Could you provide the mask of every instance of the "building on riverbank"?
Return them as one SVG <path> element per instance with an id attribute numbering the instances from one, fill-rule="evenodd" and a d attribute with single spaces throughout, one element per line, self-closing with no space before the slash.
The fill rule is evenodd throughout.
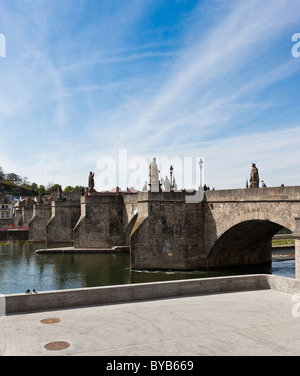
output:
<path id="1" fill-rule="evenodd" d="M 0 220 L 12 220 L 13 216 L 13 203 L 7 198 L 5 194 L 1 193 L 0 194 Z"/>

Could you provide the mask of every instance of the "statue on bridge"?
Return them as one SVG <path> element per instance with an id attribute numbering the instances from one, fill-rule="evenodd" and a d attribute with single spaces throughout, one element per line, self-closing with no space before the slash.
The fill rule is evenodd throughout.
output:
<path id="1" fill-rule="evenodd" d="M 259 187 L 259 175 L 258 170 L 255 163 L 252 163 L 252 168 L 249 181 L 250 183 L 250 188 L 254 188 Z"/>
<path id="2" fill-rule="evenodd" d="M 165 192 L 170 192 L 171 188 L 171 184 L 169 179 L 167 175 L 163 183 L 163 187 Z"/>
<path id="3" fill-rule="evenodd" d="M 37 202 L 39 204 L 43 204 L 44 203 L 43 198 L 43 197 L 40 192 Z"/>
<path id="4" fill-rule="evenodd" d="M 160 192 L 161 190 L 161 184 L 159 180 L 159 175 L 160 171 L 159 171 L 156 163 L 156 159 L 155 156 L 150 164 L 149 170 L 150 170 L 149 174 L 150 180 L 150 190 L 153 192 Z"/>
<path id="5" fill-rule="evenodd" d="M 58 202 L 60 200 L 62 200 L 62 186 L 60 185 L 58 185 L 57 198 Z"/>
<path id="6" fill-rule="evenodd" d="M 95 192 L 94 185 L 94 173 L 92 172 L 91 171 L 89 176 L 88 183 L 88 193 L 90 193 Z"/>

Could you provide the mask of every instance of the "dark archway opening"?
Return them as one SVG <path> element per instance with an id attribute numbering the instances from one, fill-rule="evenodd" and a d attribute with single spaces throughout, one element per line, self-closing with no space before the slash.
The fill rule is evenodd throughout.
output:
<path id="1" fill-rule="evenodd" d="M 207 261 L 207 267 L 223 267 L 243 265 L 252 265 L 272 262 L 272 237 L 284 227 L 274 222 L 263 220 L 250 220 L 248 221 L 242 222 L 234 226 L 227 231 L 216 241 L 209 254 Z"/>

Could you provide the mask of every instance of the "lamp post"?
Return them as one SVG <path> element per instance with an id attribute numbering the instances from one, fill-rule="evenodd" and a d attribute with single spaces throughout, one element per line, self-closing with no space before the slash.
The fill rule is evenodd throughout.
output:
<path id="1" fill-rule="evenodd" d="M 201 189 L 203 185 L 202 178 L 202 171 L 204 162 L 203 161 L 201 157 L 199 162 L 200 170 L 200 185 L 199 190 Z"/>
<path id="2" fill-rule="evenodd" d="M 173 188 L 173 168 L 171 164 L 170 169 L 170 187 Z"/>

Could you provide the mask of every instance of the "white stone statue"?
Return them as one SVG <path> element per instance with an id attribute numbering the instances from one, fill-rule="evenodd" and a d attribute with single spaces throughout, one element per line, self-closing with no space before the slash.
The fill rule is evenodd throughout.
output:
<path id="1" fill-rule="evenodd" d="M 170 183 L 170 179 L 169 181 L 168 176 L 166 176 L 166 177 L 163 184 L 164 191 L 169 192 L 170 192 L 171 185 Z"/>
<path id="2" fill-rule="evenodd" d="M 150 165 L 150 171 L 149 175 L 150 179 L 150 184 L 159 184 L 159 171 L 156 162 L 156 158 L 154 157 Z"/>

